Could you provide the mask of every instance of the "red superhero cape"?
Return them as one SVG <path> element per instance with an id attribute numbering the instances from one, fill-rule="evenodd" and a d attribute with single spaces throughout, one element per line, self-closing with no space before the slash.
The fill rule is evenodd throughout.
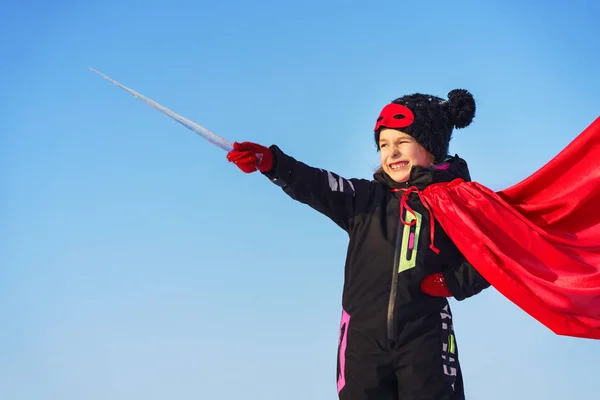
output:
<path id="1" fill-rule="evenodd" d="M 421 193 L 430 206 L 434 216 L 470 263 L 502 294 L 530 315 L 557 334 L 576 337 L 600 339 L 600 116 L 559 154 L 539 170 L 521 182 L 503 191 L 495 192 L 475 182 L 454 181 L 450 183 L 432 185 Z"/>

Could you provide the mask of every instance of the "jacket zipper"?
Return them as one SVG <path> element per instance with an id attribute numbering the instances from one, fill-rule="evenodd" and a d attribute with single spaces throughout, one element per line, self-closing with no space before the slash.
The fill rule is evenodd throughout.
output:
<path id="1" fill-rule="evenodd" d="M 395 337 L 394 316 L 395 305 L 397 294 L 397 285 L 399 276 L 398 267 L 400 261 L 403 225 L 399 219 L 396 238 L 394 259 L 392 271 L 392 281 L 388 306 L 387 321 L 387 331 L 388 341 L 393 341 Z M 399 217 L 403 219 L 403 216 Z"/>
<path id="2" fill-rule="evenodd" d="M 395 340 L 395 326 L 394 321 L 395 305 L 397 294 L 397 288 L 400 271 L 399 272 L 400 259 L 402 252 L 401 250 L 403 237 L 404 225 L 401 221 L 406 217 L 403 215 L 399 215 L 393 265 L 392 270 L 392 280 L 388 305 L 387 322 L 387 330 L 388 342 Z M 405 184 L 406 189 L 410 187 L 410 184 L 407 180 Z M 412 167 L 411 174 L 413 173 L 414 167 Z M 412 251 L 410 255 L 412 257 Z"/>

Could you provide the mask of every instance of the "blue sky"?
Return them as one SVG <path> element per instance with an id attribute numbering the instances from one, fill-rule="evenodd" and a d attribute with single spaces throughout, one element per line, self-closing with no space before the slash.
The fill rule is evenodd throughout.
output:
<path id="1" fill-rule="evenodd" d="M 109 0 L 104 2 L 5 2 L 0 5 L 0 110 L 0 348 L 0 398 L 14 400 L 142 399 L 335 399 L 335 362 L 346 235 L 325 217 L 290 199 L 261 175 L 245 175 L 226 161 L 224 152 L 87 70 L 89 65 L 231 140 L 276 144 L 301 161 L 351 177 L 369 178 L 378 162 L 371 134 L 376 115 L 387 102 L 405 93 L 422 92 L 444 96 L 454 88 L 468 88 L 477 99 L 477 117 L 470 127 L 456 132 L 450 149 L 468 160 L 474 179 L 496 190 L 507 188 L 541 167 L 600 115 L 600 35 L 598 2 L 577 0 L 569 2 L 513 1 L 413 2 L 389 1 L 220 1 L 174 2 Z M 599 342 L 556 336 L 490 288 L 475 299 L 452 303 L 469 400 L 597 398 Z"/>

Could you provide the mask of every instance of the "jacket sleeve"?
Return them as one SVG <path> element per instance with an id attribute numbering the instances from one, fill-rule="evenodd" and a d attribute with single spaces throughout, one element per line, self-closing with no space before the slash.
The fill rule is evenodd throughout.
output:
<path id="1" fill-rule="evenodd" d="M 326 216 L 347 232 L 350 230 L 357 203 L 357 190 L 360 186 L 362 192 L 366 184 L 370 187 L 370 182 L 363 179 L 346 179 L 332 172 L 309 166 L 289 156 L 273 144 L 270 148 L 273 153 L 273 169 L 263 174 L 267 177 L 293 199 L 307 205 Z"/>
<path id="2" fill-rule="evenodd" d="M 491 285 L 462 255 L 460 259 L 453 267 L 445 267 L 442 271 L 447 286 L 450 292 L 455 299 L 460 301 L 478 294 L 482 291 Z"/>

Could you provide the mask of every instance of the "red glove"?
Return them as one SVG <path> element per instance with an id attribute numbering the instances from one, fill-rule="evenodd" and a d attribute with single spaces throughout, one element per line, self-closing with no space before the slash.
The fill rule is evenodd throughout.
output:
<path id="1" fill-rule="evenodd" d="M 270 149 L 261 145 L 249 142 L 240 143 L 236 142 L 232 145 L 234 149 L 227 154 L 227 159 L 232 162 L 245 173 L 251 173 L 256 171 L 267 172 L 271 170 L 273 165 L 273 154 Z"/>
<path id="2" fill-rule="evenodd" d="M 444 278 L 441 272 L 431 274 L 425 277 L 421 283 L 421 290 L 426 294 L 437 297 L 452 297 L 452 296 L 447 286 Z"/>

